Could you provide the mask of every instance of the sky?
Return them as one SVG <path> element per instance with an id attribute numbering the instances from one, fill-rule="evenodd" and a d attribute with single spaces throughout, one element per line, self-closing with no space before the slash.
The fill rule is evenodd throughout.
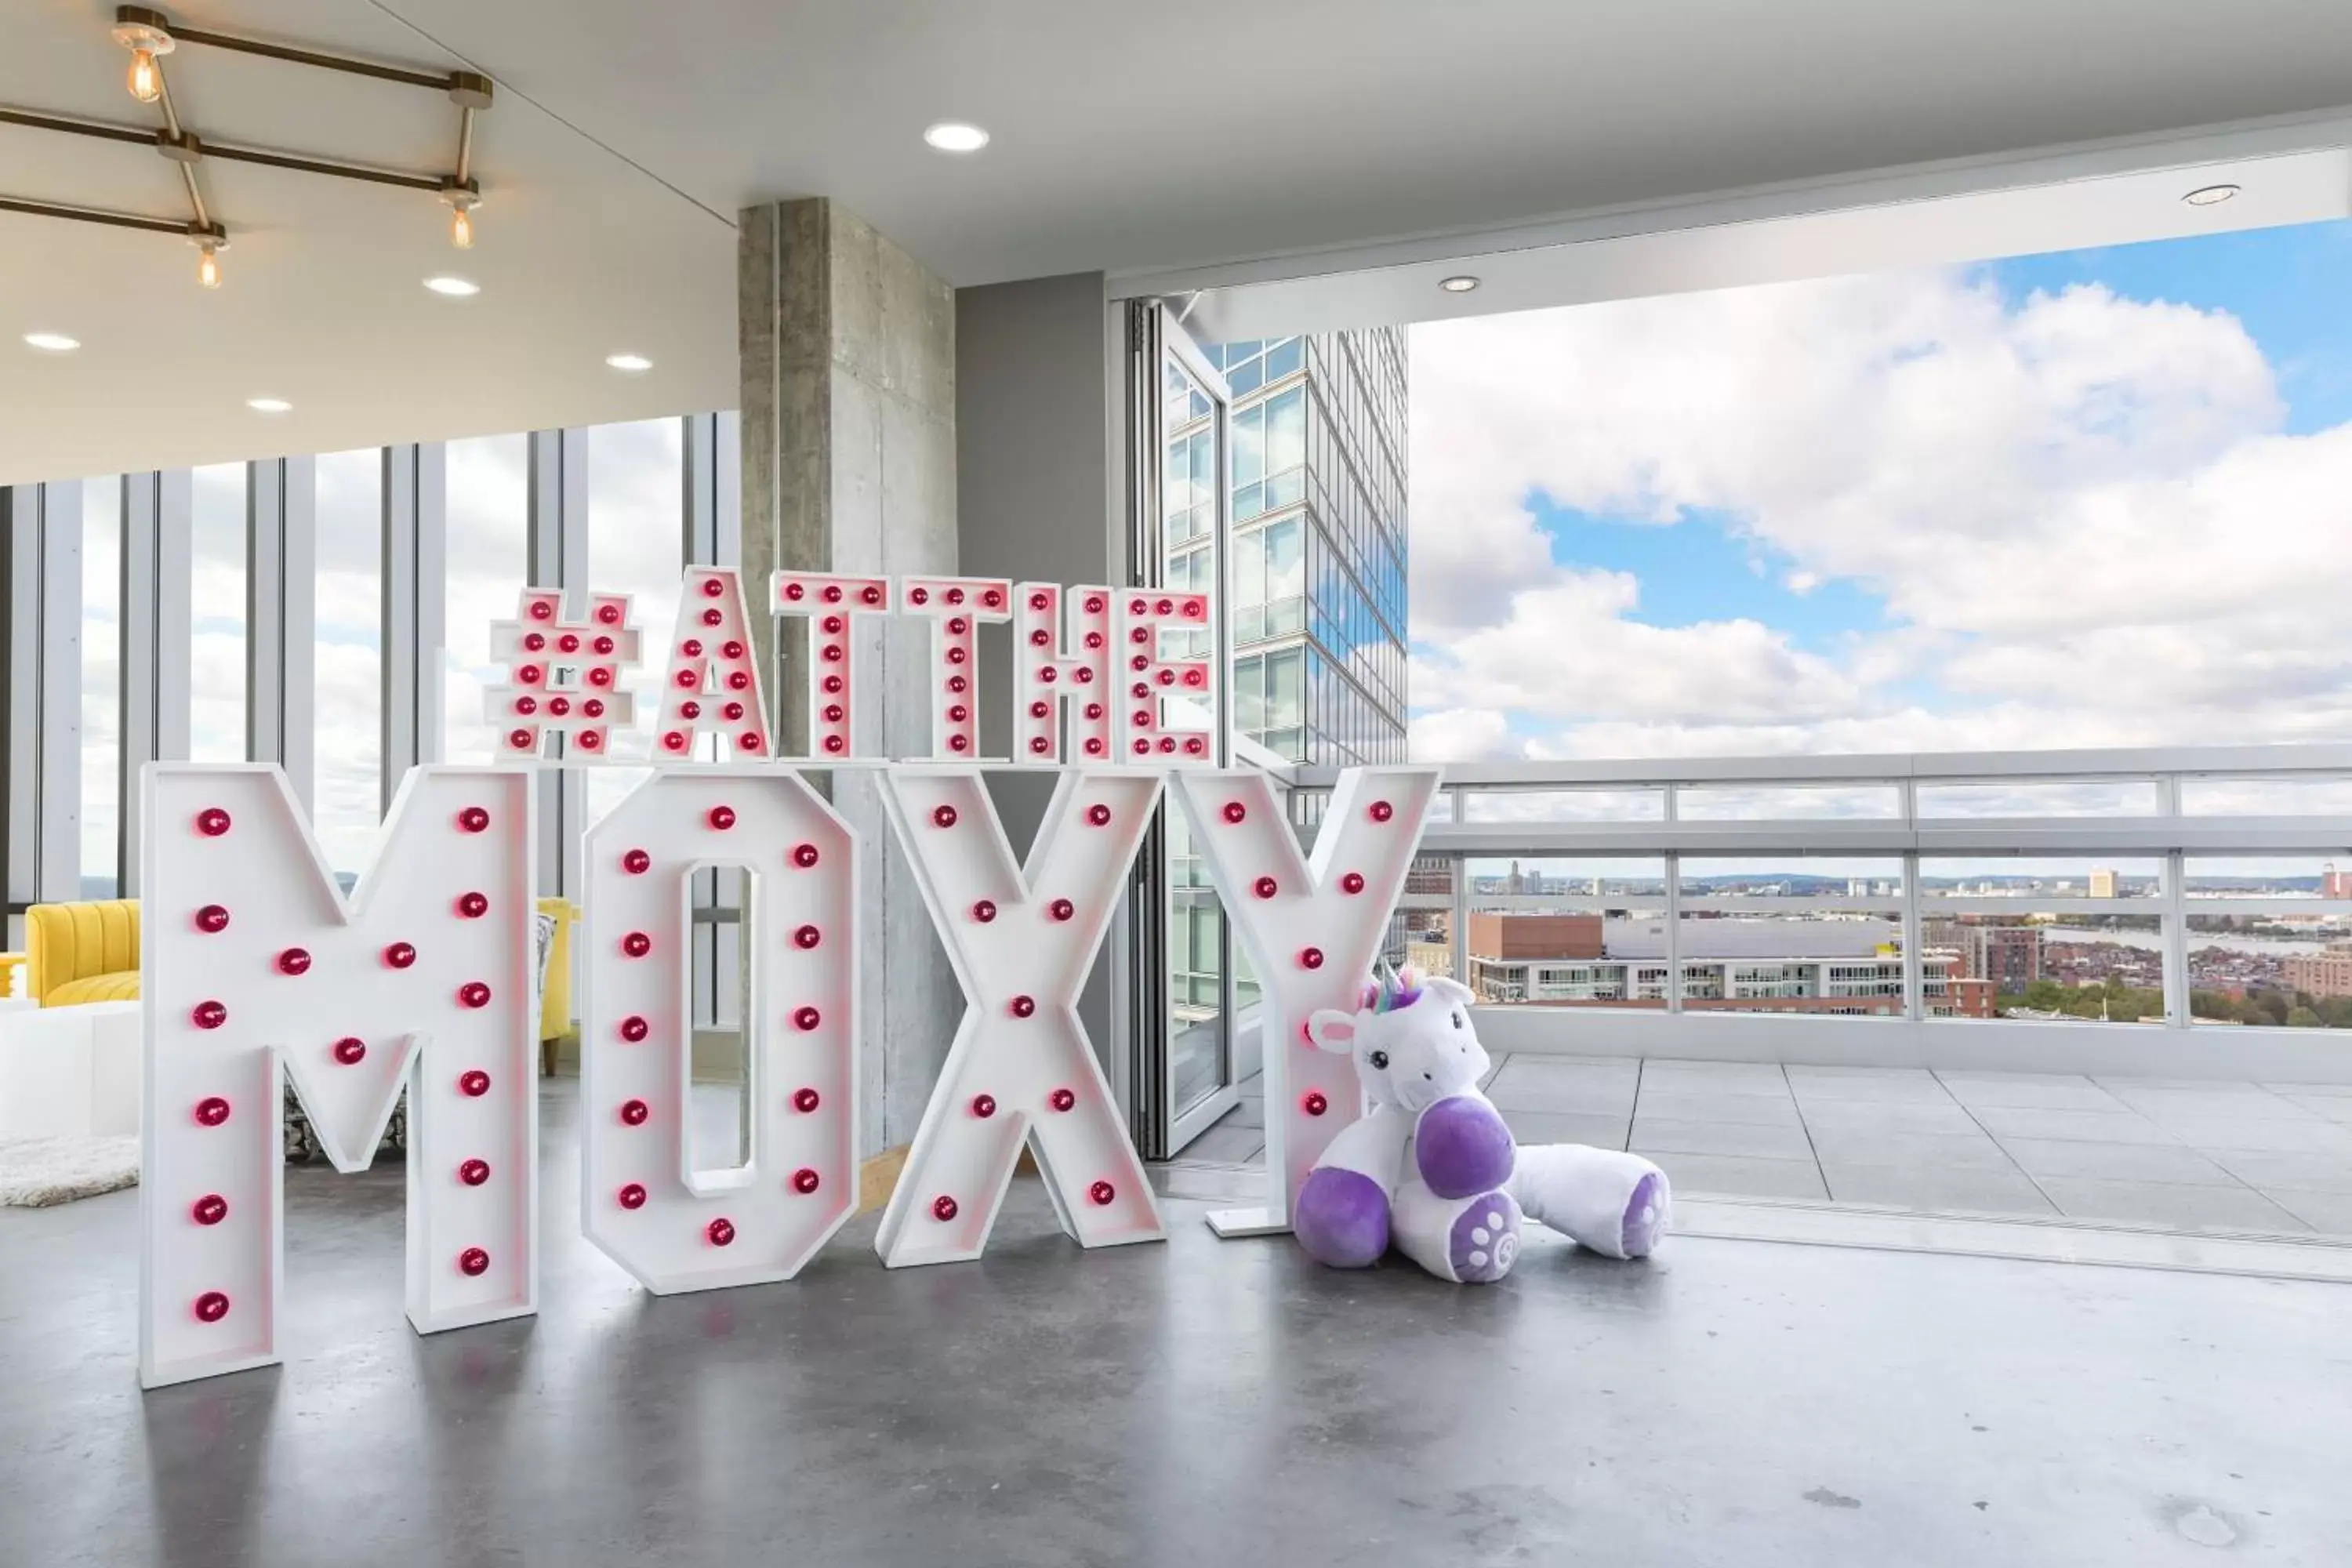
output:
<path id="1" fill-rule="evenodd" d="M 372 449 L 320 456 L 315 460 L 314 825 L 331 868 L 353 875 L 369 864 L 379 835 L 381 516 L 381 453 Z M 448 443 L 443 710 L 446 761 L 493 761 L 497 732 L 483 712 L 483 690 L 504 674 L 488 654 L 489 623 L 516 616 L 527 566 L 528 438 L 516 434 Z M 681 430 L 676 418 L 595 427 L 588 432 L 589 569 L 599 589 L 632 594 L 635 622 L 666 634 L 676 616 L 680 585 Z M 245 758 L 246 561 L 244 465 L 200 468 L 192 475 L 192 757 L 200 762 Z M 84 481 L 81 861 L 86 886 L 114 875 L 117 828 L 113 783 L 119 757 L 120 485 L 110 477 Z M 601 816 L 643 773 L 637 767 L 595 769 L 586 787 L 589 816 Z M 656 710 L 647 703 L 634 731 L 614 737 L 613 757 L 649 760 Z"/>
<path id="2" fill-rule="evenodd" d="M 2352 224 L 2334 223 L 1913 271 L 1660 298 L 1414 327 L 1412 342 L 1412 748 L 1420 761 L 1715 755 L 2337 740 L 2352 712 Z"/>

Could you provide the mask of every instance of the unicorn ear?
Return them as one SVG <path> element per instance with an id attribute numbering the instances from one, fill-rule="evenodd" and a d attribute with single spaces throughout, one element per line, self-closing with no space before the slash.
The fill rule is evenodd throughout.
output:
<path id="1" fill-rule="evenodd" d="M 1307 1023 L 1307 1033 L 1313 1044 L 1321 1050 L 1337 1054 L 1350 1054 L 1354 1048 L 1357 1030 L 1357 1015 L 1328 1008 L 1317 1010 Z"/>
<path id="2" fill-rule="evenodd" d="M 1452 1004 L 1470 1005 L 1475 1002 L 1475 994 L 1467 987 L 1449 977 L 1433 976 L 1423 980 L 1423 988 Z"/>

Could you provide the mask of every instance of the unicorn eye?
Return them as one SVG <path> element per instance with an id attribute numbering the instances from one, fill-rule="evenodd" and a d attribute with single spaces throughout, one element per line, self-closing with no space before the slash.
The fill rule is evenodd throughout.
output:
<path id="1" fill-rule="evenodd" d="M 1385 1070 L 1390 1065 L 1389 1054 L 1383 1050 L 1376 1049 L 1369 1054 L 1368 1059 L 1371 1067 L 1376 1070 Z"/>
<path id="2" fill-rule="evenodd" d="M 1463 1014 L 1458 1010 L 1452 1014 L 1453 1026 L 1458 1030 L 1465 1027 L 1465 1019 Z"/>

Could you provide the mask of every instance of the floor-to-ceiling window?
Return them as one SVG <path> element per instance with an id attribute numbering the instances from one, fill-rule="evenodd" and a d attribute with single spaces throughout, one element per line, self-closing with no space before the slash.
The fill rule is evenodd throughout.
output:
<path id="1" fill-rule="evenodd" d="M 244 464 L 218 464 L 195 468 L 192 477 L 191 558 L 190 742 L 192 760 L 203 762 L 242 762 L 248 754 L 247 721 L 247 473 Z"/>
<path id="2" fill-rule="evenodd" d="M 450 762 L 488 763 L 496 756 L 499 726 L 487 721 L 483 691 L 502 679 L 502 668 L 490 658 L 488 627 L 495 621 L 514 618 L 527 575 L 529 525 L 529 437 L 518 434 L 452 441 L 446 447 L 446 523 L 442 682 L 443 756 Z"/>
<path id="3" fill-rule="evenodd" d="M 588 432 L 588 582 L 595 592 L 629 594 L 631 621 L 642 630 L 645 660 L 632 679 L 637 710 L 635 725 L 612 734 L 607 753 L 614 762 L 632 764 L 587 770 L 585 786 L 588 823 L 601 819 L 646 773 L 645 765 L 653 760 L 659 693 L 656 689 L 677 615 L 684 561 L 682 422 L 674 418 L 595 427 Z"/>
<path id="4" fill-rule="evenodd" d="M 313 826 L 331 868 L 347 889 L 372 858 L 379 825 L 381 795 L 383 452 L 377 447 L 320 456 L 316 462 Z"/>
<path id="5" fill-rule="evenodd" d="M 119 892 L 120 634 L 121 604 L 121 552 L 122 486 L 119 478 L 110 476 L 85 480 L 82 489 L 80 660 L 80 892 L 84 898 L 112 898 Z"/>

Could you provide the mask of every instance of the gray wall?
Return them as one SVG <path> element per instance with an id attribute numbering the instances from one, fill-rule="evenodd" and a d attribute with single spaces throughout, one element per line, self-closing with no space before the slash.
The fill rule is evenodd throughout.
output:
<path id="1" fill-rule="evenodd" d="M 956 294 L 956 440 L 961 570 L 966 574 L 1062 583 L 1125 583 L 1129 577 L 1120 473 L 1115 472 L 1123 393 L 1120 346 L 1101 273 L 1087 273 L 961 289 Z M 1011 644 L 1001 635 L 981 639 L 982 752 L 994 757 L 1011 754 Z M 1114 1033 L 1110 971 L 1126 938 L 1124 919 L 1115 923 L 1082 997 L 1080 1012 L 1098 1052 L 1122 1088 L 1123 1031 Z M 991 780 L 992 794 L 1016 851 L 1025 854 L 1053 790 L 1053 778 L 999 774 Z"/>

